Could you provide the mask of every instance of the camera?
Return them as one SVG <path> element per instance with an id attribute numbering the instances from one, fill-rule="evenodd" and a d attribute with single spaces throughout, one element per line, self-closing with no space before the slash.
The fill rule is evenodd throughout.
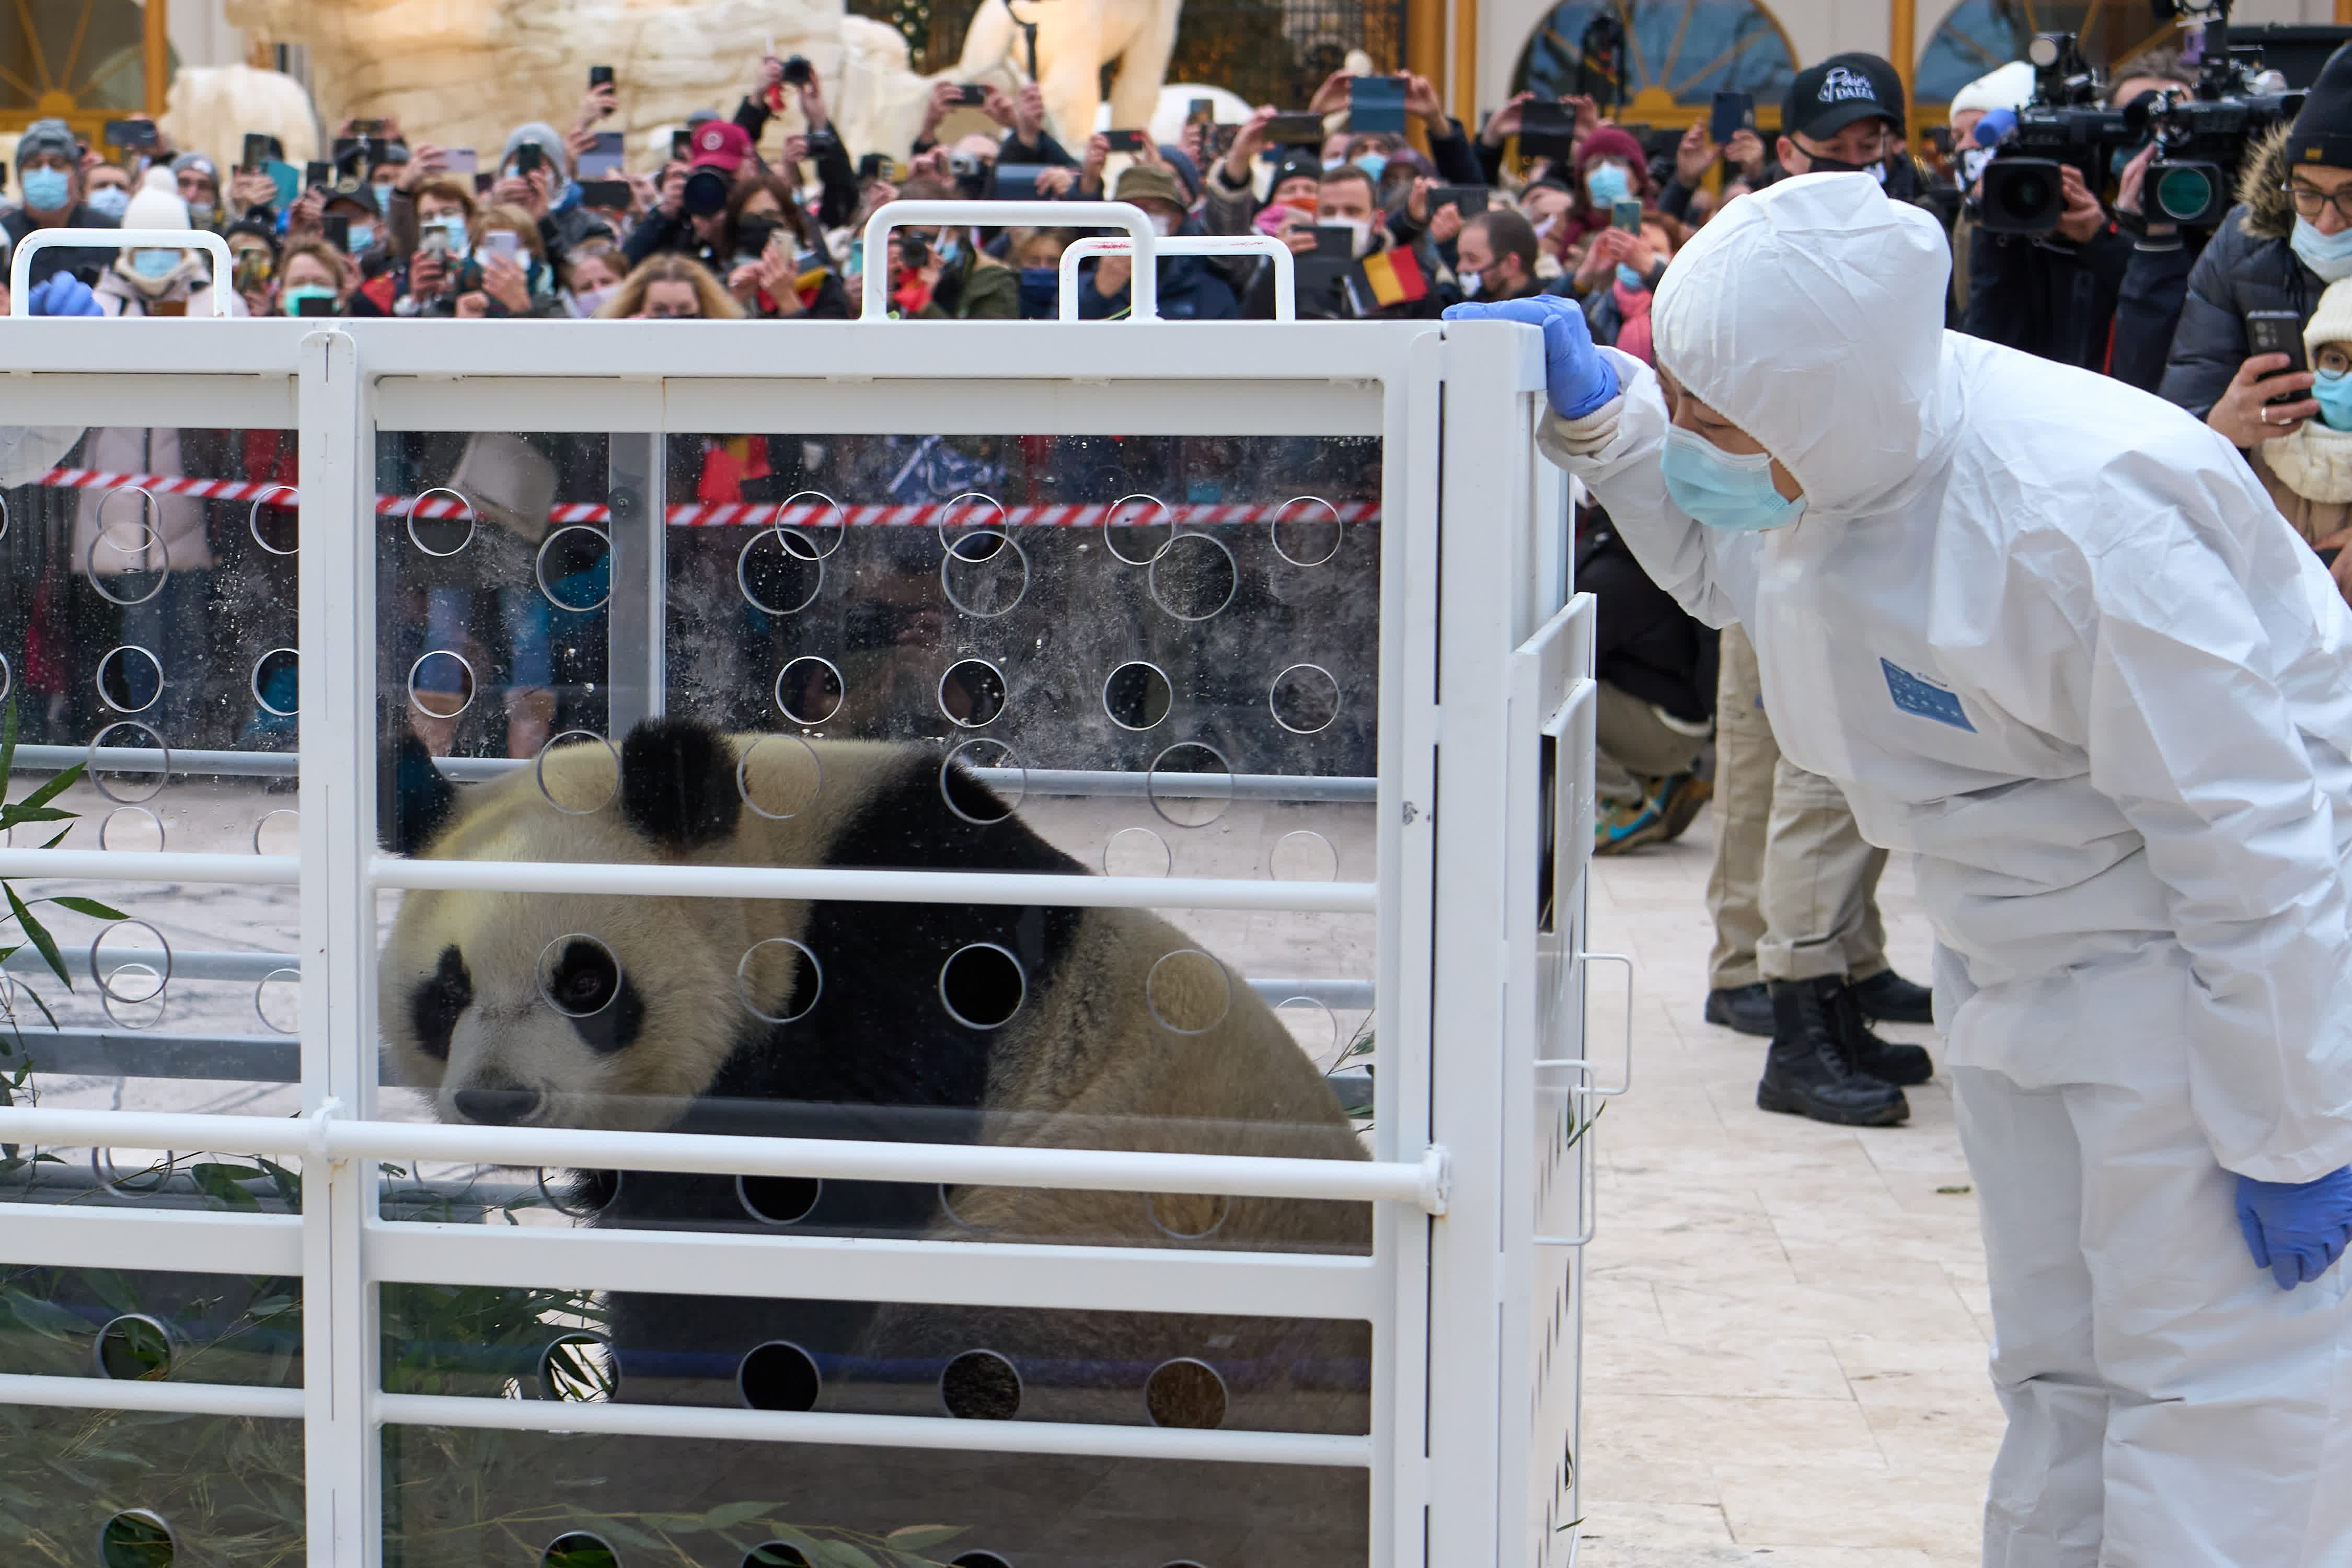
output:
<path id="1" fill-rule="evenodd" d="M 2219 223 L 2231 206 L 2238 173 L 2247 144 L 2298 114 L 2305 94 L 2285 89 L 2284 78 L 2261 68 L 2257 50 L 2231 48 L 2228 39 L 2229 0 L 2217 0 L 2208 12 L 2158 0 L 2158 15 L 2209 15 L 2199 81 L 2193 94 L 2178 89 L 2128 106 L 2137 125 L 2158 147 L 2145 177 L 2142 205 L 2146 217 L 2208 228 Z"/>
<path id="2" fill-rule="evenodd" d="M 729 176 L 713 168 L 705 167 L 692 171 L 685 181 L 681 198 L 684 211 L 693 216 L 707 217 L 724 210 L 732 190 L 732 183 Z"/>
<path id="3" fill-rule="evenodd" d="M 794 55 L 782 61 L 782 79 L 783 82 L 796 87 L 808 85 L 813 79 L 814 74 L 812 65 L 803 56 Z"/>
<path id="4" fill-rule="evenodd" d="M 2063 170 L 2069 165 L 2078 170 L 2087 188 L 2097 193 L 2108 183 L 2112 152 L 2136 142 L 2140 137 L 2123 112 L 2099 106 L 2100 86 L 2095 73 L 2084 61 L 2074 34 L 2060 32 L 2035 35 L 2027 51 L 2037 79 L 2034 96 L 1980 175 L 1978 224 L 1985 232 L 2041 235 L 2053 231 L 2063 210 Z"/>
<path id="5" fill-rule="evenodd" d="M 987 194 L 991 164 L 974 153 L 957 151 L 948 153 L 948 166 L 961 199 L 983 199 Z"/>

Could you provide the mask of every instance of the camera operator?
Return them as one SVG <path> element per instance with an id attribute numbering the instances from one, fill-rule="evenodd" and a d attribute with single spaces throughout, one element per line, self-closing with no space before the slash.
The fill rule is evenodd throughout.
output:
<path id="1" fill-rule="evenodd" d="M 773 113 L 782 108 L 783 89 L 792 88 L 807 131 L 787 142 L 788 178 L 796 187 L 800 179 L 797 166 L 803 155 L 814 162 L 821 192 L 816 216 L 822 227 L 834 228 L 846 222 L 859 204 L 859 186 L 855 168 L 836 130 L 833 127 L 817 71 L 806 58 L 796 55 L 785 59 L 763 57 L 751 92 L 740 101 L 733 119 L 756 146 Z"/>
<path id="2" fill-rule="evenodd" d="M 2035 236 L 1971 229 L 1967 259 L 1969 293 L 1961 329 L 1970 335 L 2084 369 L 2105 369 L 2110 330 L 2133 242 L 2117 229 L 2077 168 L 2069 163 L 2061 167 L 2062 210 L 2053 230 Z"/>
<path id="3" fill-rule="evenodd" d="M 712 120 L 693 131 L 691 163 L 673 164 L 663 172 L 656 204 L 628 235 L 623 248 L 633 268 L 657 252 L 675 251 L 692 257 L 712 274 L 724 276 L 729 258 L 717 253 L 725 228 L 725 205 L 754 160 L 750 134 L 737 123 Z"/>
<path id="4" fill-rule="evenodd" d="M 2277 130 L 2244 154 L 2238 191 L 2240 200 L 2198 258 L 2190 275 L 2159 392 L 2245 450 L 2284 436 L 2319 411 L 2306 392 L 2315 379 L 2308 372 L 2290 372 L 2285 353 L 2249 356 L 2244 315 L 2253 310 L 2292 310 L 2307 322 L 2326 285 L 2352 274 L 2352 46 L 2329 58 L 2291 127 Z"/>

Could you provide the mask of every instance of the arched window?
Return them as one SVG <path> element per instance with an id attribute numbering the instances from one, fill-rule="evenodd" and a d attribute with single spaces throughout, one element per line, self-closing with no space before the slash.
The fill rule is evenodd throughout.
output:
<path id="1" fill-rule="evenodd" d="M 2104 68 L 2173 36 L 2173 25 L 2154 23 L 2143 6 L 2107 0 L 1963 0 L 1937 28 L 1922 55 L 1915 80 L 1914 97 L 1920 105 L 1946 104 L 1959 89 L 1999 66 L 2025 58 L 2026 47 L 2036 32 L 2075 32 L 2086 59 Z"/>
<path id="2" fill-rule="evenodd" d="M 1685 124 L 1704 115 L 1718 89 L 1752 92 L 1760 113 L 1772 124 L 1795 69 L 1793 52 L 1774 16 L 1753 0 L 1568 0 L 1548 13 L 1523 50 L 1514 76 L 1513 91 L 1529 88 L 1551 97 L 1578 90 L 1580 37 L 1602 2 L 1611 5 L 1628 37 L 1628 106 L 1617 118 L 1664 125 Z"/>
<path id="3" fill-rule="evenodd" d="M 20 130 L 38 117 L 66 117 L 95 143 L 100 121 L 142 110 L 146 100 L 143 52 L 145 20 L 142 7 L 131 0 L 40 0 L 37 4 L 0 6 L 0 128 Z"/>

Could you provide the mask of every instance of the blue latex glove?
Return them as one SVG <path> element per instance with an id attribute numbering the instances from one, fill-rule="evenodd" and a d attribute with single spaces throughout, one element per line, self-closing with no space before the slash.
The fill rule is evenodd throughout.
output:
<path id="1" fill-rule="evenodd" d="M 1548 295 L 1511 300 L 1457 304 L 1444 310 L 1444 321 L 1506 321 L 1538 326 L 1544 331 L 1549 401 L 1563 419 L 1576 419 L 1593 413 L 1619 395 L 1620 382 L 1613 366 L 1594 346 L 1583 310 L 1572 300 Z"/>
<path id="2" fill-rule="evenodd" d="M 105 314 L 89 288 L 69 273 L 61 271 L 29 290 L 28 297 L 28 312 L 35 316 L 99 317 Z"/>
<path id="3" fill-rule="evenodd" d="M 2320 1279 L 2352 1242 L 2352 1166 L 2306 1184 L 2275 1184 L 2239 1176 L 2236 1211 L 2251 1254 L 2258 1266 L 2269 1268 L 2283 1290 Z"/>

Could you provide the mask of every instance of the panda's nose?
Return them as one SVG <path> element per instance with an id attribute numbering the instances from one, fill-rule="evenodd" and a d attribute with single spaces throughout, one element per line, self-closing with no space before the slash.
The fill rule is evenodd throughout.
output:
<path id="1" fill-rule="evenodd" d="M 454 1098 L 457 1110 L 467 1121 L 478 1123 L 511 1126 L 526 1121 L 538 1108 L 541 1097 L 536 1089 L 505 1088 L 501 1089 L 467 1089 L 457 1090 Z"/>

